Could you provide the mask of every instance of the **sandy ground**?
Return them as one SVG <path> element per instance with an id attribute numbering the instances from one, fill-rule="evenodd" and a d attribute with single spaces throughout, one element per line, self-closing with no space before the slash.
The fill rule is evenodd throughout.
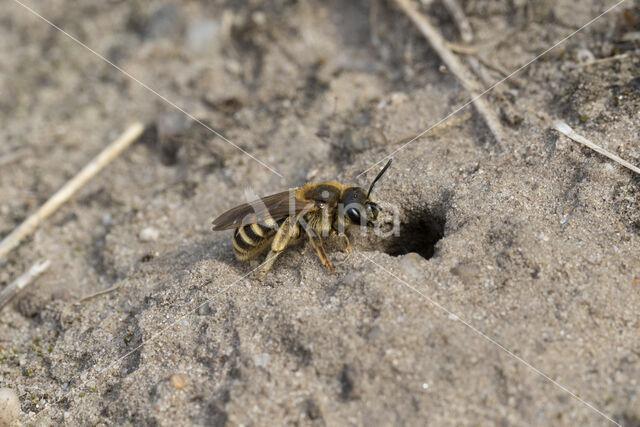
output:
<path id="1" fill-rule="evenodd" d="M 409 21 L 387 1 L 74 1 L 29 2 L 39 13 L 280 173 L 280 178 L 11 0 L 4 5 L 0 24 L 0 227 L 0 236 L 8 233 L 135 119 L 149 124 L 143 139 L 124 153 L 0 264 L 0 285 L 5 286 L 40 258 L 50 258 L 52 266 L 27 293 L 0 314 L 0 385 L 16 391 L 22 407 L 18 425 L 192 424 L 197 425 L 604 425 L 608 417 L 625 426 L 640 426 L 640 192 L 640 178 L 550 129 L 556 118 L 636 165 L 640 160 L 640 80 L 637 37 L 640 26 L 640 9 L 630 0 L 571 38 L 486 96 L 505 127 L 506 139 L 497 144 L 473 109 L 456 124 L 431 133 L 395 154 L 393 166 L 375 190 L 376 200 L 400 206 L 401 237 L 355 236 L 350 257 L 334 242 L 327 243 L 337 272 L 330 276 L 307 245 L 296 246 L 283 255 L 262 283 L 249 279 L 255 264 L 234 261 L 229 232 L 210 232 L 211 219 L 244 200 L 246 188 L 265 195 L 310 181 L 334 178 L 366 186 L 378 169 L 356 176 L 399 146 L 396 140 L 425 129 L 470 99 Z M 495 69 L 514 70 L 612 5 L 615 1 L 565 0 L 536 2 L 461 0 L 478 44 L 493 42 L 476 54 L 490 82 L 503 78 Z M 422 6 L 448 41 L 461 43 L 456 26 L 438 0 Z M 78 304 L 80 298 L 118 284 L 119 290 Z M 151 227 L 158 235 L 142 240 L 139 232 Z M 592 60 L 625 54 L 622 58 L 584 65 Z"/>

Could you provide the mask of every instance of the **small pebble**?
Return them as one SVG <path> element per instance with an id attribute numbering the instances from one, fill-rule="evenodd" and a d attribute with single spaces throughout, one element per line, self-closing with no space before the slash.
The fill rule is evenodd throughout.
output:
<path id="1" fill-rule="evenodd" d="M 271 356 L 267 353 L 260 353 L 262 354 L 255 355 L 254 358 L 254 363 L 257 367 L 266 365 L 269 361 Z"/>
<path id="2" fill-rule="evenodd" d="M 260 11 L 257 11 L 253 13 L 251 17 L 253 22 L 256 26 L 261 27 L 265 25 L 267 20 L 266 17 L 265 13 Z"/>
<path id="3" fill-rule="evenodd" d="M 623 372 L 619 371 L 617 371 L 614 375 L 614 380 L 618 383 L 623 384 L 627 382 L 628 382 L 628 378 Z"/>
<path id="4" fill-rule="evenodd" d="M 171 111 L 160 115 L 156 122 L 156 124 L 160 137 L 164 139 L 170 138 L 186 131 L 190 125 L 190 121 L 182 113 Z"/>
<path id="5" fill-rule="evenodd" d="M 106 226 L 110 225 L 112 221 L 112 217 L 109 213 L 105 213 L 102 218 L 102 223 L 105 227 Z"/>
<path id="6" fill-rule="evenodd" d="M 424 272 L 420 262 L 425 259 L 415 252 L 411 252 L 399 258 L 399 262 L 403 270 L 407 275 L 416 278 L 424 276 Z"/>
<path id="7" fill-rule="evenodd" d="M 206 19 L 192 23 L 187 30 L 187 48 L 192 51 L 198 53 L 215 51 L 219 47 L 220 41 L 220 23 L 215 20 Z"/>
<path id="8" fill-rule="evenodd" d="M 408 97 L 405 93 L 401 92 L 395 92 L 391 94 L 390 99 L 390 104 L 393 105 L 398 105 L 408 101 Z"/>
<path id="9" fill-rule="evenodd" d="M 225 59 L 224 68 L 230 73 L 236 75 L 240 75 L 243 70 L 242 65 L 237 61 L 230 59 Z"/>
<path id="10" fill-rule="evenodd" d="M 146 227 L 140 231 L 139 235 L 139 239 L 144 242 L 154 241 L 158 239 L 159 237 L 159 231 L 156 229 L 152 227 Z"/>
<path id="11" fill-rule="evenodd" d="M 583 64 L 591 62 L 595 60 L 595 57 L 592 52 L 587 49 L 581 48 L 583 49 L 578 49 L 576 53 L 576 58 L 579 63 Z"/>
<path id="12" fill-rule="evenodd" d="M 186 383 L 186 378 L 184 375 L 180 374 L 172 374 L 170 378 L 170 382 L 174 389 L 179 390 L 183 389 L 185 387 Z"/>
<path id="13" fill-rule="evenodd" d="M 12 389 L 6 388 L 0 388 L 0 426 L 7 426 L 16 425 L 20 414 L 20 402 L 18 396 Z"/>

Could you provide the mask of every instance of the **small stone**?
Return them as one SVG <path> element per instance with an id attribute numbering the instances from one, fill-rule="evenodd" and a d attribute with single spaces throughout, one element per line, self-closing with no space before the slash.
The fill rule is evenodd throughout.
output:
<path id="1" fill-rule="evenodd" d="M 112 217 L 109 213 L 105 213 L 102 217 L 102 223 L 105 227 L 106 226 L 110 225 L 112 221 Z"/>
<path id="2" fill-rule="evenodd" d="M 578 49 L 576 53 L 576 58 L 579 63 L 583 64 L 591 62 L 595 60 L 595 57 L 592 52 L 587 49 L 583 48 L 582 49 Z"/>
<path id="3" fill-rule="evenodd" d="M 252 14 L 252 20 L 255 25 L 259 27 L 263 27 L 266 23 L 267 19 L 265 13 L 260 11 L 257 11 Z"/>
<path id="4" fill-rule="evenodd" d="M 240 75 L 243 70 L 242 66 L 238 61 L 231 59 L 225 59 L 224 68 L 230 73 L 236 75 Z"/>
<path id="5" fill-rule="evenodd" d="M 219 22 L 215 20 L 205 19 L 194 23 L 189 26 L 187 32 L 187 45 L 188 49 L 196 53 L 209 52 L 214 52 L 219 48 L 221 28 Z"/>
<path id="6" fill-rule="evenodd" d="M 621 371 L 617 371 L 614 375 L 614 380 L 618 383 L 623 384 L 627 382 L 628 381 L 628 377 L 622 372 Z"/>
<path id="7" fill-rule="evenodd" d="M 270 355 L 267 353 L 260 353 L 262 354 L 255 355 L 254 358 L 254 363 L 256 367 L 264 366 L 268 363 L 270 359 Z"/>
<path id="8" fill-rule="evenodd" d="M 184 375 L 180 374 L 172 374 L 170 378 L 170 382 L 174 389 L 179 390 L 183 389 L 186 385 L 186 378 Z"/>
<path id="9" fill-rule="evenodd" d="M 12 389 L 6 388 L 0 388 L 0 426 L 8 426 L 17 425 L 17 422 L 20 415 L 20 402 L 18 396 Z"/>
<path id="10" fill-rule="evenodd" d="M 156 122 L 159 137 L 163 139 L 169 139 L 186 131 L 190 127 L 190 122 L 186 116 L 180 112 L 170 111 L 160 115 Z"/>
<path id="11" fill-rule="evenodd" d="M 414 252 L 411 252 L 401 257 L 399 262 L 404 272 L 409 276 L 414 278 L 423 277 L 424 273 L 421 263 L 424 259 L 418 254 Z"/>
<path id="12" fill-rule="evenodd" d="M 154 241 L 158 239 L 159 237 L 159 231 L 156 229 L 152 227 L 147 227 L 143 229 L 142 229 L 139 234 L 139 239 L 144 242 Z"/>
<path id="13" fill-rule="evenodd" d="M 405 93 L 401 92 L 395 92 L 391 94 L 389 103 L 392 105 L 398 105 L 408 101 L 408 97 Z"/>

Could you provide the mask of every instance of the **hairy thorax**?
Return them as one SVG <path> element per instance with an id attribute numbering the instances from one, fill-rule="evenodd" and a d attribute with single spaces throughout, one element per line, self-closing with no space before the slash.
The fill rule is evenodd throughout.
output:
<path id="1" fill-rule="evenodd" d="M 337 210 L 332 209 L 333 213 L 326 207 L 317 211 L 311 212 L 304 215 L 304 220 L 308 229 L 312 230 L 318 236 L 324 237 L 329 236 L 332 232 L 337 215 Z"/>

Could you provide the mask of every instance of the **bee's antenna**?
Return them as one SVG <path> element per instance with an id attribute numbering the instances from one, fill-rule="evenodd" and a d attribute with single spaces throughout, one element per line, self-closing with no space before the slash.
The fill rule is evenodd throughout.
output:
<path id="1" fill-rule="evenodd" d="M 389 167 L 390 166 L 392 162 L 392 157 L 378 174 L 371 184 L 367 194 L 367 198 L 368 198 L 375 184 Z"/>

